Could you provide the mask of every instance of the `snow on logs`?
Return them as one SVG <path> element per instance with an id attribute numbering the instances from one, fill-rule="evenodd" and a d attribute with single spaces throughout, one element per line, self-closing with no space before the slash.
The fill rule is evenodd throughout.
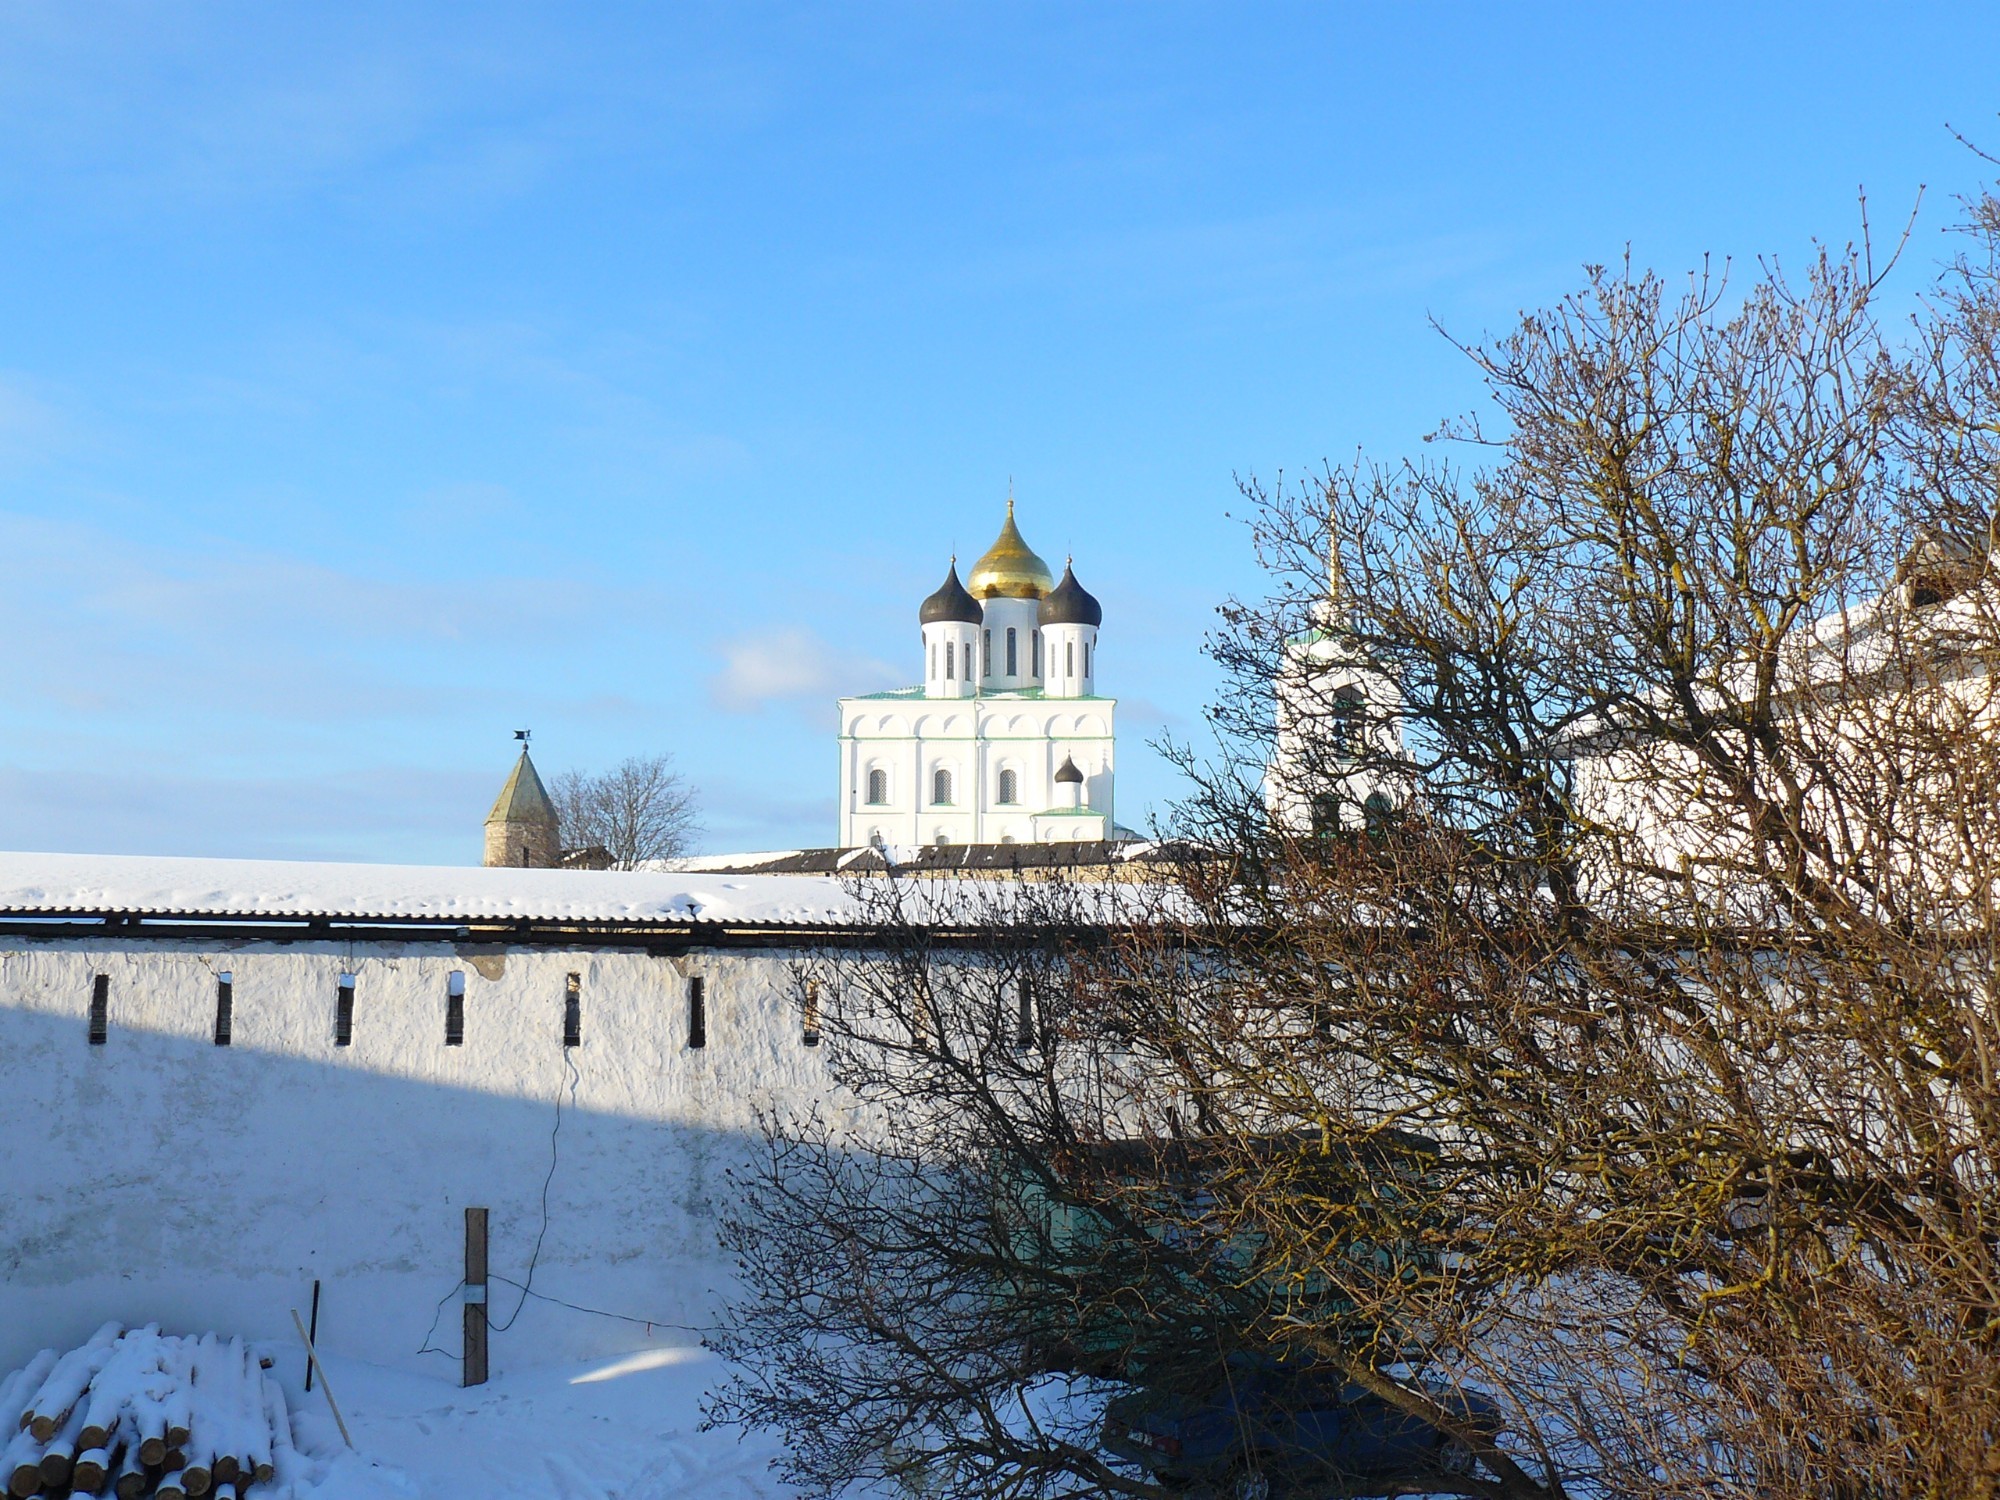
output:
<path id="1" fill-rule="evenodd" d="M 115 1496 L 117 1500 L 235 1500 L 271 1483 L 293 1460 L 292 1432 L 283 1392 L 240 1339 L 163 1336 L 156 1325 L 130 1330 L 108 1322 L 84 1345 L 61 1356 L 49 1349 L 0 1383 L 0 1428 L 17 1428 L 0 1443 L 0 1485 L 13 1500 L 41 1495 Z"/>

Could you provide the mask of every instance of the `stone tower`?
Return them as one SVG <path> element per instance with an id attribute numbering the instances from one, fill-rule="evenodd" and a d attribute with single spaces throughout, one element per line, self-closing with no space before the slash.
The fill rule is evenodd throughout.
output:
<path id="1" fill-rule="evenodd" d="M 549 868 L 562 864 L 557 814 L 525 746 L 486 820 L 484 865 Z"/>

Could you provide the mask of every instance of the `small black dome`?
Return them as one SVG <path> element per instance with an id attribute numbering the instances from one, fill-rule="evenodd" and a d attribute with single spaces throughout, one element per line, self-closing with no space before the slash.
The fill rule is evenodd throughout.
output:
<path id="1" fill-rule="evenodd" d="M 954 559 L 945 582 L 920 606 L 920 623 L 924 625 L 949 622 L 980 624 L 984 618 L 979 603 L 964 587 L 958 578 Z"/>
<path id="2" fill-rule="evenodd" d="M 1054 781 L 1059 784 L 1081 784 L 1085 778 L 1070 756 L 1066 755 L 1064 762 L 1055 774 Z"/>
<path id="3" fill-rule="evenodd" d="M 1099 602 L 1076 581 L 1071 567 L 1066 563 L 1064 574 L 1054 590 L 1042 599 L 1038 613 L 1039 623 L 1044 626 L 1058 624 L 1102 626 L 1102 610 Z"/>

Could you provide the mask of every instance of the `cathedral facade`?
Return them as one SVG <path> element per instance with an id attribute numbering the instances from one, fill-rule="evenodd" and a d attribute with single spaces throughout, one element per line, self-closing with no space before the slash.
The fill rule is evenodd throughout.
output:
<path id="1" fill-rule="evenodd" d="M 1105 840 L 1118 836 L 1113 817 L 1115 701 L 1095 689 L 1101 606 L 1077 581 L 1068 563 L 1060 581 L 1027 545 L 1016 525 L 1011 497 L 999 536 L 961 583 L 954 558 L 945 581 L 918 609 L 924 669 L 920 685 L 839 700 L 840 845 L 850 848 L 873 845 L 1045 843 Z"/>

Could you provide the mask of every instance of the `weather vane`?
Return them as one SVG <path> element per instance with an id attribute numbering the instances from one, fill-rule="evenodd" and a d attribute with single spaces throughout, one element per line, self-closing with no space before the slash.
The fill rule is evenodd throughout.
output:
<path id="1" fill-rule="evenodd" d="M 513 731 L 514 739 L 525 744 L 530 740 L 531 730 L 527 729 L 518 729 Z"/>

